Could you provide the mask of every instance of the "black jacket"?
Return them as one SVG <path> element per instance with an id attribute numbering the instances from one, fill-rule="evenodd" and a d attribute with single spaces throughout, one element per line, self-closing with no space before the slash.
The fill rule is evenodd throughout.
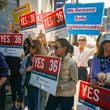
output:
<path id="1" fill-rule="evenodd" d="M 10 71 L 5 59 L 5 58 L 1 52 L 0 53 L 0 77 L 8 77 L 10 73 Z"/>

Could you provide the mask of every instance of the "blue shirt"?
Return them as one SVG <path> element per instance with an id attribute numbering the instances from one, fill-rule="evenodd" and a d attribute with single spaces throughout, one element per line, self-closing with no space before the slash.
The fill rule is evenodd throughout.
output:
<path id="1" fill-rule="evenodd" d="M 92 80 L 96 79 L 94 80 L 97 80 L 97 74 L 101 72 L 104 72 L 105 74 L 109 72 L 110 72 L 110 56 L 108 57 L 99 57 L 97 56 L 93 58 L 91 66 L 91 73 L 90 71 L 91 75 L 90 73 L 90 79 Z M 102 86 L 109 89 L 110 89 L 110 86 Z"/>

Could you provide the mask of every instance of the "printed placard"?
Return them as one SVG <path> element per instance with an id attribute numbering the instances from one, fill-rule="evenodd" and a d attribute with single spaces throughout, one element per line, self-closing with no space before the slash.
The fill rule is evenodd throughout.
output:
<path id="1" fill-rule="evenodd" d="M 89 83 L 82 81 L 80 81 L 79 88 L 79 101 L 82 105 L 83 107 L 83 105 L 95 110 L 98 108 L 98 110 L 109 110 L 110 108 L 110 90 L 100 87 L 94 87 L 96 88 L 90 87 Z M 89 109 L 84 109 L 87 110 Z"/>
<path id="2" fill-rule="evenodd" d="M 65 26 L 65 22 L 63 10 L 62 8 L 58 10 L 49 15 L 50 16 L 45 17 L 43 21 L 46 32 L 47 31 L 51 28 L 58 28 L 56 27 L 60 25 Z"/>
<path id="3" fill-rule="evenodd" d="M 0 36 L 0 51 L 6 56 L 20 56 L 23 51 L 22 49 L 23 47 L 23 38 L 22 34 L 13 34 L 11 33 L 12 34 L 8 33 L 4 34 L 6 33 L 1 33 Z"/>
<path id="4" fill-rule="evenodd" d="M 45 32 L 43 22 L 43 18 L 50 14 L 51 13 L 53 12 L 51 11 L 47 11 L 49 12 L 40 13 L 42 14 L 37 14 L 36 18 L 37 16 L 37 33 L 39 34 L 42 29 L 42 32 Z"/>
<path id="5" fill-rule="evenodd" d="M 61 60 L 61 58 L 54 57 L 40 56 L 35 56 L 34 58 L 33 69 L 31 75 L 30 84 L 32 84 L 32 85 L 41 89 L 47 92 L 55 95 L 56 93 L 56 89 L 58 81 L 60 68 Z"/>
<path id="6" fill-rule="evenodd" d="M 27 14 L 23 15 L 19 17 L 20 21 L 21 30 L 23 30 L 37 27 L 37 25 L 36 12 L 34 11 L 32 12 L 31 12 Z"/>
<path id="7" fill-rule="evenodd" d="M 43 17 L 43 22 L 46 34 L 47 40 L 53 38 L 51 37 L 55 38 L 58 38 L 67 37 L 68 35 L 66 27 L 66 24 L 64 16 L 63 8 L 60 9 L 50 14 L 44 18 Z"/>
<path id="8" fill-rule="evenodd" d="M 37 14 L 37 22 L 38 24 L 43 22 L 43 18 L 44 18 L 51 13 L 53 12 L 51 11 L 43 13 L 40 14 Z"/>
<path id="9" fill-rule="evenodd" d="M 31 12 L 31 6 L 29 2 L 28 3 L 24 3 L 26 4 L 21 5 L 13 10 L 13 13 L 14 23 L 16 27 L 20 28 L 19 16 L 20 16 L 27 13 Z"/>
<path id="10" fill-rule="evenodd" d="M 94 35 L 98 35 L 100 32 L 100 28 L 102 21 L 103 14 L 104 8 L 104 3 L 90 3 L 82 4 L 78 3 L 80 4 L 65 4 L 64 9 L 66 20 L 67 27 L 69 35 L 70 34 L 81 34 Z"/>

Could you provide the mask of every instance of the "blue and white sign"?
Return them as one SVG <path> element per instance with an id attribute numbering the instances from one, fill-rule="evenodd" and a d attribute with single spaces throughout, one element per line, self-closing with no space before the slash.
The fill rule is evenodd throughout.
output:
<path id="1" fill-rule="evenodd" d="M 65 14 L 67 27 L 69 35 L 70 34 L 81 34 L 94 35 L 98 35 L 100 31 L 99 31 L 102 20 L 103 13 L 104 9 L 104 3 L 88 3 L 90 4 L 86 3 L 88 4 L 65 4 L 64 10 Z"/>

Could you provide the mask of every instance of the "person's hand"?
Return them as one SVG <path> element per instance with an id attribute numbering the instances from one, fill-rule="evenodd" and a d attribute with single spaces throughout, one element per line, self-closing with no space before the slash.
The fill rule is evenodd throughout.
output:
<path id="1" fill-rule="evenodd" d="M 101 72 L 97 74 L 97 77 L 99 81 L 104 82 L 106 79 L 106 74 L 102 72 Z"/>
<path id="2" fill-rule="evenodd" d="M 60 92 L 61 92 L 62 88 L 62 86 L 60 85 L 57 86 L 56 95 Z"/>
<path id="3" fill-rule="evenodd" d="M 31 72 L 32 70 L 32 66 L 28 66 L 26 70 L 26 71 Z"/>
<path id="4" fill-rule="evenodd" d="M 98 85 L 103 86 L 105 85 L 106 78 L 106 74 L 102 72 L 101 72 L 97 74 L 98 81 Z"/>
<path id="5" fill-rule="evenodd" d="M 105 74 L 107 75 L 106 76 L 105 85 L 109 85 L 110 87 L 110 72 L 109 72 Z"/>
<path id="6" fill-rule="evenodd" d="M 25 55 L 23 53 L 20 57 L 21 61 L 23 59 Z"/>
<path id="7" fill-rule="evenodd" d="M 4 84 L 7 79 L 6 77 L 2 77 L 0 80 L 0 88 L 1 88 L 3 84 Z"/>
<path id="8" fill-rule="evenodd" d="M 90 86 L 93 87 L 97 87 L 98 86 L 98 82 L 95 80 L 91 80 L 90 82 Z"/>

